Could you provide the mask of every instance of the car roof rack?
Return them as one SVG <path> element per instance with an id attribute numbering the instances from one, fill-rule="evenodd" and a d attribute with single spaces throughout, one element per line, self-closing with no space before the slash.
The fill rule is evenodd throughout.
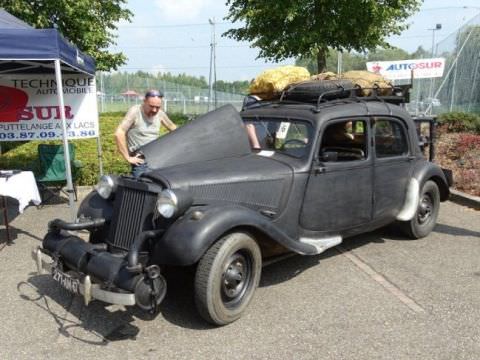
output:
<path id="1" fill-rule="evenodd" d="M 297 98 L 289 100 L 287 90 L 291 91 L 299 86 L 307 83 L 310 81 L 305 81 L 292 85 L 287 89 L 283 90 L 278 100 L 271 99 L 265 100 L 259 100 L 243 108 L 248 109 L 282 103 L 297 104 L 315 104 L 315 111 L 319 111 L 328 104 L 332 105 L 336 105 L 340 103 L 346 103 L 357 102 L 365 104 L 370 101 L 378 101 L 384 103 L 399 105 L 410 101 L 410 96 L 411 84 L 403 85 L 396 85 L 389 88 L 381 88 L 377 85 L 367 88 L 354 85 L 350 88 L 346 87 L 339 83 L 335 84 L 337 88 L 330 90 L 321 92 L 316 98 L 313 93 L 308 100 L 302 100 Z M 380 90 L 388 90 L 389 95 L 379 95 Z M 361 91 L 371 91 L 371 94 L 367 96 L 361 95 Z"/>
<path id="2" fill-rule="evenodd" d="M 333 83 L 337 87 L 334 89 L 321 92 L 316 99 L 316 107 L 319 108 L 322 103 L 328 102 L 341 99 L 343 100 L 348 99 L 351 101 L 379 101 L 398 105 L 404 103 L 408 103 L 410 100 L 410 94 L 411 84 L 403 85 L 395 85 L 388 88 L 381 88 L 376 84 L 370 88 L 361 87 L 357 85 L 353 85 L 350 89 L 339 83 Z M 281 102 L 293 101 L 299 103 L 311 103 L 314 101 L 308 100 L 288 99 L 288 92 L 291 92 L 310 81 L 305 81 L 293 85 L 282 91 L 280 98 L 278 102 L 283 103 Z M 388 90 L 389 95 L 379 95 L 380 90 Z M 363 91 L 371 91 L 371 95 L 365 96 L 360 94 Z"/>

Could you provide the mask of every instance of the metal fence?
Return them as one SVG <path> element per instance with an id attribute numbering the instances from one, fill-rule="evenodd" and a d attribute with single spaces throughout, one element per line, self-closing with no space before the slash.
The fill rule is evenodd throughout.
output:
<path id="1" fill-rule="evenodd" d="M 438 114 L 444 112 L 455 111 L 480 113 L 480 14 L 471 20 L 445 39 L 437 43 L 431 57 L 442 57 L 446 59 L 446 68 L 442 78 L 422 79 L 414 80 L 410 106 L 410 110 L 417 113 Z"/>
<path id="2" fill-rule="evenodd" d="M 111 80 L 100 73 L 97 74 L 98 106 L 100 112 L 106 112 L 125 111 L 131 106 L 142 102 L 145 91 L 152 88 L 161 90 L 164 95 L 164 110 L 173 113 L 180 113 L 188 115 L 195 115 L 202 114 L 226 104 L 233 104 L 239 111 L 242 105 L 244 94 L 222 92 L 213 90 L 211 98 L 209 89 L 175 83 L 166 81 L 159 79 L 152 75 L 143 77 L 125 75 L 117 78 L 115 84 L 105 79 Z M 113 89 L 125 89 L 122 91 L 116 91 Z"/>

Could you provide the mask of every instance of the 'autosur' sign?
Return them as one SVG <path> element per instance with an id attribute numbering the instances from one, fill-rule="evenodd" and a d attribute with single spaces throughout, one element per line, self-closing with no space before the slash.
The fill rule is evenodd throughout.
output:
<path id="1" fill-rule="evenodd" d="M 29 75 L 3 75 L 0 79 L 0 141 L 18 141 L 52 139 L 58 139 L 62 138 L 61 110 L 58 104 L 56 79 L 53 75 L 33 74 Z M 69 139 L 91 138 L 98 136 L 98 118 L 95 79 L 82 75 L 65 75 L 63 79 L 64 107 L 67 129 L 67 135 Z"/>
<path id="2" fill-rule="evenodd" d="M 442 77 L 444 72 L 445 64 L 445 58 L 431 58 L 429 59 L 419 59 L 411 60 L 389 61 L 367 62 L 367 70 L 381 75 L 390 80 L 410 79 L 413 71 L 413 75 L 415 79 L 422 78 Z"/>

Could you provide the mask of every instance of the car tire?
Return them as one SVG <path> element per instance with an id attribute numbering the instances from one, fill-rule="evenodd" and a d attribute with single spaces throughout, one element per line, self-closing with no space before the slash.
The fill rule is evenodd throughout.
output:
<path id="1" fill-rule="evenodd" d="M 206 321 L 216 325 L 225 325 L 239 319 L 252 299 L 261 277 L 262 258 L 260 248 L 254 239 L 246 233 L 237 232 L 229 234 L 222 238 L 209 248 L 198 263 L 195 278 L 195 301 L 198 312 Z"/>
<path id="2" fill-rule="evenodd" d="M 434 227 L 435 227 L 438 216 L 440 204 L 440 193 L 437 184 L 433 181 L 430 180 L 425 182 L 420 193 L 419 201 L 415 215 L 410 221 L 400 222 L 401 229 L 405 234 L 414 239 L 417 239 L 425 237 L 430 234 Z"/>

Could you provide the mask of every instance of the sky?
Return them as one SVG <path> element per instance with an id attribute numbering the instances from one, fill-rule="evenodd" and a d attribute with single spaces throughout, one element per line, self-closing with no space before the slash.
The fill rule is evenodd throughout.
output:
<path id="1" fill-rule="evenodd" d="M 262 59 L 257 59 L 258 49 L 250 48 L 248 43 L 235 41 L 220 35 L 235 25 L 225 20 L 228 10 L 224 0 L 129 0 L 127 6 L 134 14 L 131 22 L 120 22 L 118 30 L 117 45 L 112 50 L 124 52 L 128 58 L 128 63 L 118 69 L 122 71 L 135 72 L 139 70 L 150 72 L 170 72 L 174 74 L 183 73 L 196 76 L 204 76 L 208 81 L 210 68 L 210 47 L 213 30 L 215 28 L 216 56 L 216 74 L 217 80 L 231 81 L 252 79 L 264 70 L 284 64 L 294 64 L 294 58 L 278 63 L 267 62 Z M 441 29 L 435 31 L 435 42 L 440 41 L 456 31 L 460 26 L 480 13 L 480 0 L 425 0 L 422 5 L 420 11 L 406 21 L 411 27 L 399 36 L 395 36 L 388 39 L 391 45 L 399 47 L 409 52 L 415 51 L 420 45 L 427 50 L 431 50 L 433 28 L 438 24 L 442 25 Z M 215 22 L 215 27 L 209 23 L 209 19 Z"/>

